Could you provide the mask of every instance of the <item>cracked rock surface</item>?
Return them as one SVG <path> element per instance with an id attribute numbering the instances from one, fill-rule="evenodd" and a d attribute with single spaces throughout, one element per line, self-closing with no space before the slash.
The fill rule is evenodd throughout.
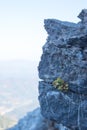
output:
<path id="1" fill-rule="evenodd" d="M 53 19 L 46 19 L 44 22 L 44 26 L 48 34 L 48 37 L 46 42 L 44 46 L 43 47 L 43 54 L 42 54 L 38 69 L 39 71 L 39 78 L 43 80 L 39 82 L 39 100 L 41 108 L 41 112 L 43 116 L 47 119 L 53 120 L 54 121 L 60 124 L 62 124 L 71 130 L 87 130 L 87 11 L 85 8 L 78 16 L 81 20 L 80 22 L 76 24 L 76 23 L 65 22 Z M 64 92 L 65 91 L 60 91 L 53 86 L 52 83 L 58 77 L 62 79 L 67 83 L 69 88 L 68 91 Z"/>

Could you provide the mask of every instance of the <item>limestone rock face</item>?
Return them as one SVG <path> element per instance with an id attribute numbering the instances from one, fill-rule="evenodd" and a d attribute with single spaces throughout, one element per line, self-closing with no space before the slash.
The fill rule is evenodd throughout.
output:
<path id="1" fill-rule="evenodd" d="M 62 124 L 66 126 L 72 130 L 86 130 L 87 128 L 87 11 L 85 8 L 78 16 L 81 20 L 80 22 L 76 24 L 76 23 L 65 22 L 53 19 L 48 19 L 44 21 L 45 25 L 44 26 L 48 34 L 47 42 L 46 43 L 43 47 L 43 52 L 40 63 L 38 68 L 39 72 L 39 77 L 44 81 L 40 81 L 39 86 L 39 99 L 41 108 L 41 112 L 44 117 L 46 118 Z M 61 90 L 61 91 L 55 88 L 52 83 L 58 77 L 64 80 L 68 85 L 68 90 L 66 91 Z"/>

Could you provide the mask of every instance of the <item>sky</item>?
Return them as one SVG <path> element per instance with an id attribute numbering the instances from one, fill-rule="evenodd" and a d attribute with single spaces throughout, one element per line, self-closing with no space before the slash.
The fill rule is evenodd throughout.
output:
<path id="1" fill-rule="evenodd" d="M 8 60 L 23 59 L 28 60 L 39 61 L 42 53 L 42 47 L 45 43 L 46 42 L 47 34 L 44 28 L 44 19 L 51 18 L 58 19 L 64 21 L 78 22 L 79 20 L 77 17 L 79 13 L 80 13 L 82 9 L 87 8 L 87 0 L 0 0 L 0 60 Z"/>

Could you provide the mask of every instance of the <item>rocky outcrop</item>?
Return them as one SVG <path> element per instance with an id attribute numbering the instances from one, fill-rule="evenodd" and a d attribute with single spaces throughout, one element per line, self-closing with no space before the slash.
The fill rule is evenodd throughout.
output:
<path id="1" fill-rule="evenodd" d="M 40 63 L 38 68 L 39 72 L 39 77 L 41 80 L 39 83 L 39 96 L 40 108 L 37 109 L 32 112 L 28 113 L 23 119 L 19 120 L 18 124 L 8 130 L 87 130 L 87 11 L 85 8 L 78 16 L 81 20 L 80 22 L 76 24 L 76 23 L 65 22 L 53 19 L 48 19 L 44 21 L 45 25 L 44 26 L 48 34 L 47 42 L 46 43 L 43 47 L 43 52 Z"/>
<path id="2" fill-rule="evenodd" d="M 53 19 L 48 19 L 44 21 L 45 25 L 44 25 L 46 30 L 48 34 L 47 42 L 46 43 L 43 47 L 43 52 L 40 63 L 38 68 L 39 72 L 39 77 L 43 80 L 39 82 L 39 99 L 41 108 L 41 112 L 44 117 L 49 120 L 51 120 L 55 122 L 60 124 L 60 123 L 72 130 L 87 130 L 87 11 L 85 8 L 78 16 L 81 20 L 80 22 L 76 24 L 76 23 L 65 22 Z M 57 79 L 58 77 L 68 84 L 68 89 L 67 91 L 61 90 L 56 89 L 53 85 L 53 81 Z"/>
<path id="3" fill-rule="evenodd" d="M 38 108 L 33 111 L 27 114 L 23 119 L 19 120 L 18 124 L 16 125 L 12 128 L 8 129 L 9 130 L 58 130 L 56 129 L 64 130 L 68 130 L 66 128 L 61 125 L 58 124 L 50 120 L 45 119 L 41 114 L 40 112 L 40 108 Z"/>

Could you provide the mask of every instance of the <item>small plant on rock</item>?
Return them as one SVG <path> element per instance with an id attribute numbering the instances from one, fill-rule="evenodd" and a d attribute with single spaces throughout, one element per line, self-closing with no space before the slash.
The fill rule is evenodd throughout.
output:
<path id="1" fill-rule="evenodd" d="M 61 91 L 67 91 L 68 89 L 68 84 L 64 82 L 65 81 L 60 78 L 57 78 L 57 79 L 52 82 L 54 83 L 52 83 L 54 87 Z"/>

